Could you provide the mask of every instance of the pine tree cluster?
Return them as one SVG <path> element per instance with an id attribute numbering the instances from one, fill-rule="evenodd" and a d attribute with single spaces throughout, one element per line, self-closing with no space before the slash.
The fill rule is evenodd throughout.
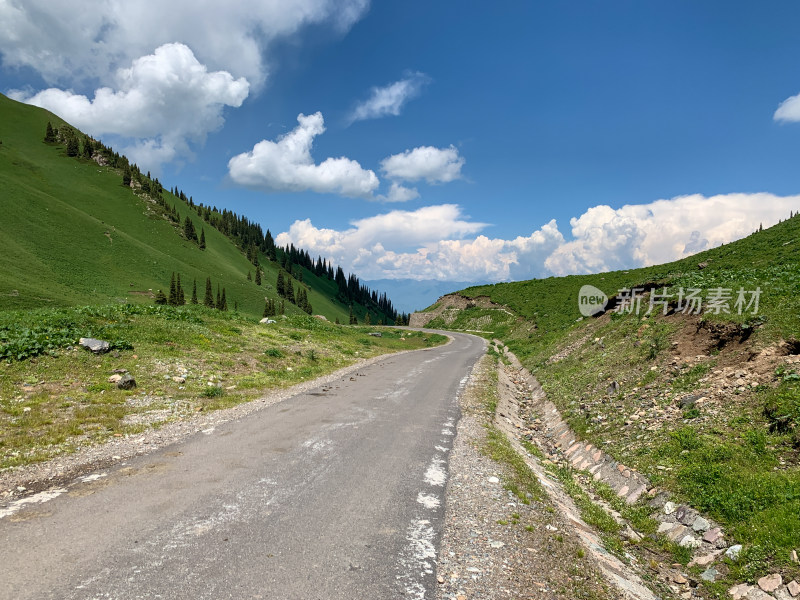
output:
<path id="1" fill-rule="evenodd" d="M 265 304 L 263 315 L 265 318 L 278 315 L 279 314 L 284 314 L 285 305 L 282 299 L 279 304 L 273 299 L 266 299 Z"/>
<path id="2" fill-rule="evenodd" d="M 155 296 L 155 304 L 175 306 L 181 306 L 186 304 L 185 293 L 182 286 L 180 273 L 173 272 L 171 278 L 169 292 L 167 296 L 160 288 Z M 217 296 L 216 301 L 214 298 L 212 284 L 209 276 L 206 281 L 206 285 L 204 301 L 204 305 L 210 308 L 216 308 L 224 311 L 228 310 L 227 304 L 226 291 L 224 287 L 220 289 L 219 284 L 217 287 Z M 197 279 L 193 280 L 192 292 L 190 303 L 195 305 L 199 304 L 197 293 Z"/>
<path id="3" fill-rule="evenodd" d="M 255 284 L 261 285 L 262 274 L 259 263 L 259 252 L 269 260 L 278 263 L 288 275 L 282 288 L 278 290 L 279 295 L 311 314 L 311 306 L 305 289 L 300 289 L 296 298 L 292 278 L 302 283 L 304 269 L 318 277 L 335 281 L 338 289 L 337 300 L 349 304 L 359 304 L 368 310 L 377 313 L 379 322 L 399 322 L 407 319 L 407 315 L 397 313 L 385 293 L 379 294 L 361 283 L 356 275 L 348 274 L 320 256 L 314 261 L 308 252 L 291 244 L 281 247 L 277 246 L 269 229 L 265 233 L 260 225 L 231 211 L 194 203 L 193 198 L 176 187 L 169 190 L 174 196 L 187 203 L 203 221 L 214 227 L 237 245 L 255 267 Z M 163 184 L 149 173 L 143 174 L 137 165 L 101 142 L 83 134 L 82 141 L 74 130 L 66 124 L 56 128 L 48 121 L 43 141 L 52 144 L 65 144 L 67 156 L 95 161 L 122 171 L 122 184 L 150 197 L 162 209 L 164 216 L 174 223 L 178 232 L 186 239 L 197 244 L 201 250 L 206 248 L 205 230 L 201 227 L 199 237 L 193 219 L 188 215 L 182 220 L 176 206 L 165 201 Z M 211 303 L 215 306 L 222 301 L 224 294 L 220 293 L 216 302 L 211 296 Z M 172 303 L 162 292 L 167 305 Z"/>

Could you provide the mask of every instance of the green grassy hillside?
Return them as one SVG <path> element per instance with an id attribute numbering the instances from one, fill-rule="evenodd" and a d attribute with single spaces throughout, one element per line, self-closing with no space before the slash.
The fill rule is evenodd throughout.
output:
<path id="1" fill-rule="evenodd" d="M 578 294 L 583 285 L 593 285 L 613 298 L 623 288 L 645 287 L 656 284 L 660 292 L 666 285 L 668 293 L 677 293 L 679 289 L 701 288 L 704 297 L 708 291 L 719 287 L 732 290 L 731 312 L 717 315 L 706 314 L 706 319 L 731 321 L 743 324 L 751 320 L 758 325 L 756 336 L 767 341 L 782 338 L 800 337 L 800 225 L 800 218 L 796 215 L 779 224 L 727 245 L 714 248 L 675 262 L 644 268 L 595 274 L 561 277 L 470 287 L 457 293 L 469 298 L 488 296 L 493 302 L 506 306 L 525 320 L 525 327 L 518 330 L 513 338 L 517 341 L 515 350 L 525 355 L 531 354 L 544 355 L 571 330 L 585 326 L 579 311 Z M 741 288 L 747 291 L 761 289 L 758 316 L 744 310 L 741 316 L 734 309 L 735 293 Z M 504 336 L 510 333 L 510 327 L 500 327 L 496 333 Z"/>
<path id="2" fill-rule="evenodd" d="M 122 171 L 99 165 L 93 160 L 67 157 L 64 145 L 43 143 L 47 122 L 58 128 L 66 124 L 52 113 L 0 96 L 0 250 L 0 310 L 122 302 L 152 302 L 152 293 L 162 288 L 167 293 L 172 272 L 180 273 L 188 302 L 195 279 L 201 303 L 207 277 L 225 289 L 230 310 L 237 304 L 240 312 L 260 317 L 267 297 L 278 299 L 275 288 L 279 266 L 262 256 L 260 262 L 264 272 L 262 287 L 246 278 L 255 268 L 229 239 L 201 219 L 188 204 L 165 190 L 164 201 L 176 207 L 182 221 L 189 214 L 198 233 L 204 228 L 207 247 L 203 250 L 180 235 L 180 227 L 167 219 L 158 205 L 122 185 Z M 349 308 L 336 299 L 336 284 L 304 270 L 303 277 L 314 312 L 347 324 Z M 298 308 L 286 302 L 287 314 L 301 313 Z M 362 321 L 366 310 L 357 305 L 353 310 Z"/>
<path id="3" fill-rule="evenodd" d="M 481 322 L 484 336 L 502 338 L 540 382 L 546 393 L 578 436 L 646 475 L 657 487 L 670 491 L 677 502 L 687 502 L 724 526 L 727 543 L 745 545 L 739 561 L 721 561 L 719 580 L 696 588 L 701 597 L 728 597 L 727 588 L 740 581 L 755 582 L 759 577 L 778 570 L 787 581 L 800 576 L 800 566 L 791 559 L 800 539 L 800 217 L 796 216 L 738 241 L 668 264 L 632 270 L 472 287 L 457 293 L 467 298 L 486 297 L 517 315 L 513 320 L 489 303 L 445 298 L 428 310 L 439 314 L 428 326 L 465 330 Z M 593 285 L 613 299 L 624 288 L 643 287 L 641 311 L 610 311 L 595 317 L 581 317 L 577 296 L 583 285 Z M 677 306 L 679 289 L 698 289 L 704 305 L 701 314 L 687 314 Z M 736 304 L 739 288 L 747 292 L 761 289 L 757 312 L 752 305 L 739 313 Z M 726 312 L 708 311 L 708 297 L 720 289 L 730 294 Z M 665 313 L 659 304 L 647 315 L 652 293 L 661 294 L 673 294 Z M 677 552 L 672 561 L 686 562 L 692 554 Z"/>

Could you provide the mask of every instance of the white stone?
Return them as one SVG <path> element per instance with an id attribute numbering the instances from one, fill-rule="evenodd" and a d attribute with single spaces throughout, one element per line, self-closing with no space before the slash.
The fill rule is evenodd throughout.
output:
<path id="1" fill-rule="evenodd" d="M 664 505 L 663 509 L 665 514 L 669 515 L 675 512 L 676 508 L 677 508 L 675 504 L 673 502 L 669 501 L 664 504 Z"/>
<path id="2" fill-rule="evenodd" d="M 659 525 L 658 529 L 658 533 L 664 533 L 670 530 L 671 530 L 674 525 L 673 523 L 667 522 L 663 522 Z"/>
<path id="3" fill-rule="evenodd" d="M 682 547 L 693 548 L 698 548 L 701 544 L 700 540 L 691 535 L 688 534 L 680 540 L 679 545 Z"/>
<path id="4" fill-rule="evenodd" d="M 742 545 L 738 544 L 730 547 L 726 550 L 725 555 L 727 557 L 734 561 L 738 560 L 739 555 L 742 549 Z"/>
<path id="5" fill-rule="evenodd" d="M 746 597 L 752 586 L 745 583 L 741 583 L 729 589 L 729 593 L 733 600 L 740 600 Z"/>

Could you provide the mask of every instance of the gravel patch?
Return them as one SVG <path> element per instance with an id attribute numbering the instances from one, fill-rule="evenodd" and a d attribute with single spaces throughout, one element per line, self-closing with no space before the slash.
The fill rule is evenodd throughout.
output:
<path id="1" fill-rule="evenodd" d="M 481 453 L 486 437 L 486 424 L 491 421 L 484 404 L 488 386 L 495 385 L 489 374 L 494 366 L 486 355 L 477 365 L 461 398 L 462 415 L 449 461 L 450 474 L 446 494 L 446 513 L 437 568 L 438 587 L 436 597 L 441 600 L 466 600 L 511 598 L 560 599 L 590 598 L 599 600 L 624 597 L 609 586 L 582 549 L 580 543 L 558 513 L 548 501 L 533 501 L 526 505 L 503 487 L 504 467 Z"/>

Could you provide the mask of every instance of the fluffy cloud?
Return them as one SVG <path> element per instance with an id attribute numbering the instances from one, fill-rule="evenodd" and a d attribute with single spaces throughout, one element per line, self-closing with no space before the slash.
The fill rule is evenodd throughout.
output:
<path id="1" fill-rule="evenodd" d="M 461 177 L 461 169 L 465 161 L 459 154 L 457 149 L 452 145 L 448 148 L 441 149 L 429 146 L 418 147 L 386 158 L 381 162 L 381 169 L 389 178 L 408 181 L 416 181 L 424 179 L 429 183 L 444 183 L 452 181 Z"/>
<path id="2" fill-rule="evenodd" d="M 777 121 L 790 122 L 800 122 L 800 94 L 792 96 L 783 101 L 773 115 L 773 119 Z"/>
<path id="3" fill-rule="evenodd" d="M 578 218 L 571 219 L 573 240 L 562 245 L 545 260 L 545 268 L 556 275 L 597 272 L 664 263 L 741 238 L 753 232 L 759 225 L 770 226 L 800 207 L 800 196 L 780 197 L 766 193 L 751 194 L 730 194 L 707 197 L 698 194 L 661 200 L 641 205 L 626 205 L 616 210 L 602 205 L 591 208 Z"/>
<path id="4" fill-rule="evenodd" d="M 392 182 L 388 194 L 377 196 L 376 199 L 384 202 L 393 203 L 406 202 L 418 198 L 419 194 L 416 188 L 408 188 L 396 182 Z"/>
<path id="5" fill-rule="evenodd" d="M 263 0 L 256 2 L 226 2 L 222 0 L 140 0 L 133 2 L 122 0 L 105 0 L 101 2 L 90 0 L 2 0 L 0 4 L 0 50 L 5 66 L 33 68 L 51 83 L 72 83 L 88 78 L 97 78 L 107 84 L 106 76 L 166 43 L 180 41 L 194 49 L 200 61 L 215 70 L 225 70 L 237 77 L 243 76 L 257 86 L 267 77 L 267 69 L 263 57 L 273 41 L 294 34 L 307 25 L 325 25 L 344 32 L 364 14 L 369 5 L 369 0 L 293 0 L 289 2 Z"/>
<path id="6" fill-rule="evenodd" d="M 741 238 L 753 232 L 761 224 L 767 227 L 800 208 L 800 196 L 782 197 L 761 193 L 757 194 L 732 194 L 709 197 L 691 195 L 614 209 L 607 206 L 595 206 L 571 221 L 573 239 L 566 241 L 553 219 L 529 235 L 506 240 L 479 235 L 488 225 L 467 220 L 457 205 L 428 206 L 414 211 L 398 210 L 353 222 L 351 228 L 343 231 L 316 228 L 309 219 L 298 221 L 275 239 L 282 245 L 291 243 L 328 258 L 366 279 L 437 279 L 441 281 L 497 281 L 529 279 L 535 277 L 606 271 L 664 263 Z"/>
<path id="7" fill-rule="evenodd" d="M 177 153 L 185 154 L 189 151 L 188 142 L 203 143 L 208 133 L 222 127 L 224 106 L 239 107 L 249 94 L 249 83 L 243 78 L 235 79 L 230 73 L 222 71 L 211 72 L 199 62 L 187 46 L 173 43 L 160 46 L 153 54 L 135 59 L 129 68 L 119 69 L 115 76 L 116 89 L 105 87 L 96 90 L 93 98 L 54 88 L 43 90 L 30 97 L 14 94 L 19 100 L 48 109 L 84 131 L 96 136 L 111 134 L 137 139 L 135 145 L 129 149 L 133 159 L 144 156 L 149 164 L 173 159 Z"/>
<path id="8" fill-rule="evenodd" d="M 486 224 L 466 220 L 457 205 L 426 206 L 411 212 L 398 210 L 353 222 L 351 228 L 344 231 L 316 228 L 309 219 L 297 221 L 285 232 L 276 236 L 276 243 L 283 245 L 292 243 L 329 258 L 367 279 L 384 278 L 432 279 L 473 281 L 480 280 L 506 280 L 513 276 L 532 276 L 528 265 L 541 265 L 545 257 L 564 241 L 553 220 L 529 237 L 519 237 L 513 240 L 491 239 L 483 235 L 468 239 L 484 229 Z"/>
<path id="9" fill-rule="evenodd" d="M 340 194 L 345 196 L 371 198 L 380 182 L 373 171 L 363 169 L 358 162 L 344 157 L 327 159 L 316 165 L 311 155 L 311 148 L 315 137 L 325 131 L 323 115 L 319 112 L 308 116 L 301 114 L 297 118 L 299 125 L 293 130 L 276 141 L 263 140 L 255 145 L 251 151 L 232 157 L 228 164 L 229 174 L 232 180 L 240 185 L 269 192 L 286 191 L 290 192 L 309 191 Z"/>
<path id="10" fill-rule="evenodd" d="M 353 111 L 349 119 L 351 123 L 357 121 L 378 118 L 386 116 L 397 116 L 406 102 L 415 97 L 421 92 L 422 87 L 430 81 L 429 77 L 422 73 L 417 72 L 384 87 L 373 87 L 369 98 L 357 106 Z"/>

